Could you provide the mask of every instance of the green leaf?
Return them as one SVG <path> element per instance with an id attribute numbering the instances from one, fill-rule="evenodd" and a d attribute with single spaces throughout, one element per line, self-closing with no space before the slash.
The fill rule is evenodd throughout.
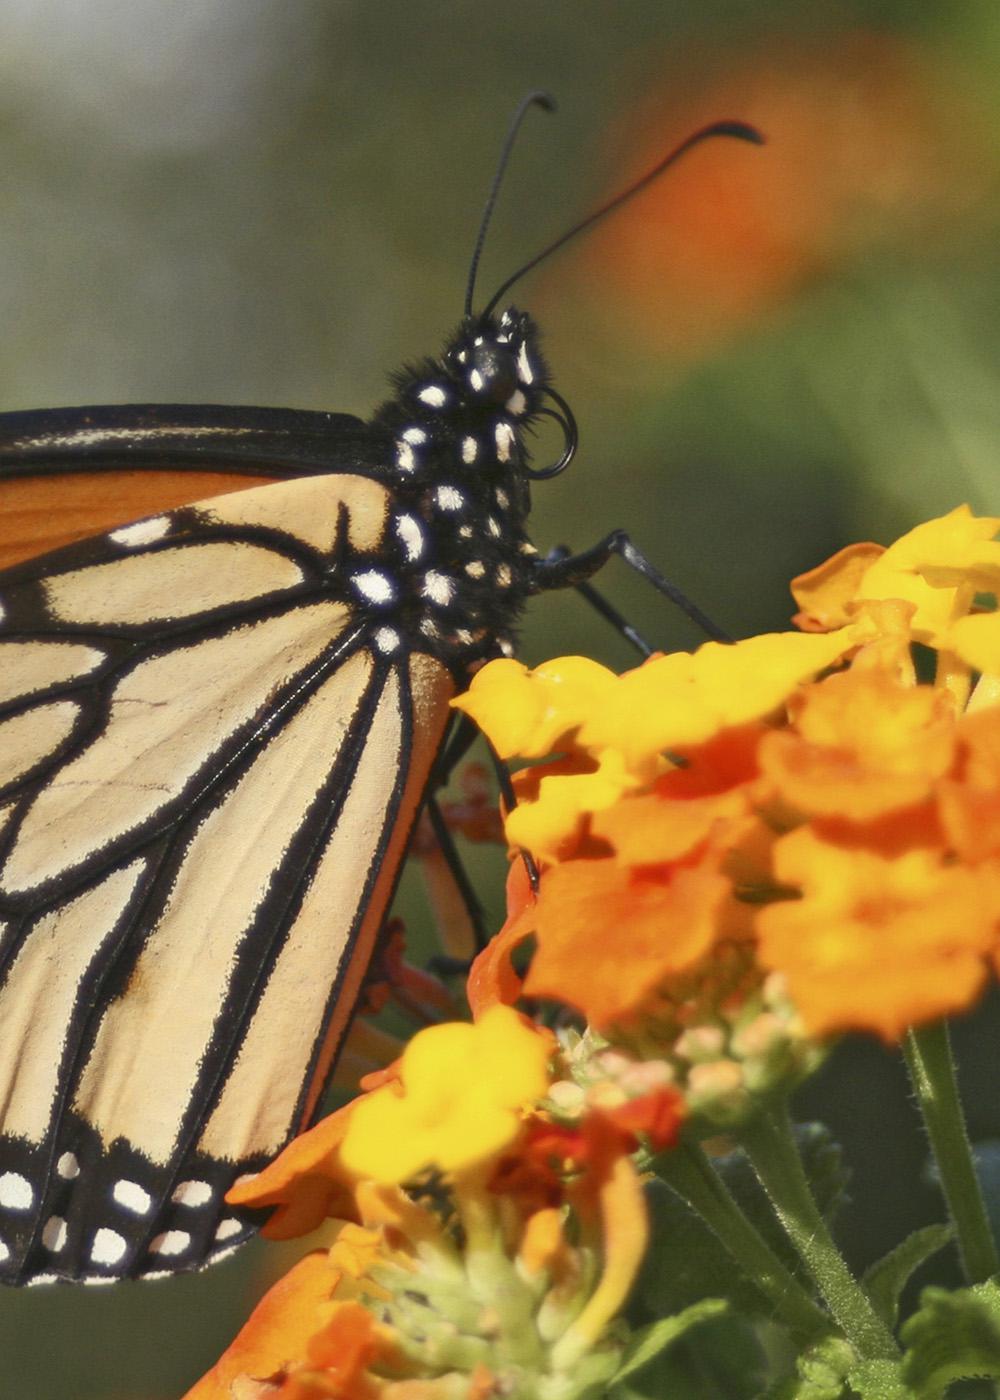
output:
<path id="1" fill-rule="evenodd" d="M 993 1280 L 973 1287 L 953 1292 L 938 1288 L 928 1288 L 921 1294 L 920 1307 L 903 1326 L 901 1336 L 907 1351 L 904 1359 L 903 1374 L 912 1391 L 924 1400 L 935 1400 L 944 1395 L 951 1382 L 966 1378 L 1000 1378 L 1000 1286 Z"/>
<path id="2" fill-rule="evenodd" d="M 717 1317 L 728 1310 L 729 1305 L 724 1299 L 708 1298 L 673 1316 L 661 1319 L 634 1334 L 625 1351 L 621 1365 L 612 1380 L 613 1384 L 619 1382 L 648 1363 L 690 1329 L 709 1319 Z"/>
<path id="3" fill-rule="evenodd" d="M 646 1359 L 644 1364 L 619 1372 L 619 1378 L 608 1387 L 602 1400 L 700 1400 L 759 1400 L 767 1373 L 767 1361 L 755 1331 L 747 1321 L 727 1309 L 702 1319 L 700 1325 L 690 1327 L 669 1345 Z"/>
<path id="4" fill-rule="evenodd" d="M 768 1391 L 764 1400 L 840 1400 L 847 1395 L 846 1378 L 856 1359 L 852 1346 L 841 1338 L 830 1337 L 811 1347 L 797 1359 L 795 1375 L 777 1383 Z"/>
<path id="5" fill-rule="evenodd" d="M 862 1283 L 877 1312 L 890 1328 L 895 1326 L 900 1295 L 907 1282 L 916 1269 L 953 1239 L 954 1230 L 946 1224 L 935 1224 L 915 1231 L 866 1271 Z"/>

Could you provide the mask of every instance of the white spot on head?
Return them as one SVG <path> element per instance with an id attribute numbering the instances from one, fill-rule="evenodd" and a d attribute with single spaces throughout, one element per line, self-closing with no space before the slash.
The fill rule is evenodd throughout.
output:
<path id="1" fill-rule="evenodd" d="M 122 527 L 109 533 L 109 538 L 116 543 L 128 547 L 135 547 L 147 544 L 166 536 L 170 528 L 170 519 L 165 516 L 159 516 Z"/>
<path id="2" fill-rule="evenodd" d="M 67 1151 L 60 1156 L 56 1165 L 56 1173 L 65 1180 L 75 1179 L 79 1175 L 80 1169 L 78 1160 L 73 1152 Z"/>
<path id="3" fill-rule="evenodd" d="M 405 472 L 412 472 L 416 469 L 417 463 L 413 448 L 407 441 L 397 441 L 396 462 L 398 470 Z"/>
<path id="4" fill-rule="evenodd" d="M 468 435 L 462 438 L 461 453 L 463 463 L 470 465 L 475 462 L 478 451 L 478 443 L 474 436 Z"/>
<path id="5" fill-rule="evenodd" d="M 499 587 L 504 588 L 510 586 L 512 579 L 512 574 L 508 564 L 501 564 L 497 567 L 496 574 L 496 582 Z"/>
<path id="6" fill-rule="evenodd" d="M 473 578 L 478 579 L 484 577 L 486 571 L 485 566 L 481 560 L 471 560 L 464 566 L 466 574 Z"/>
<path id="7" fill-rule="evenodd" d="M 215 1240 L 222 1241 L 227 1240 L 244 1229 L 243 1223 L 238 1219 L 231 1217 L 221 1220 L 215 1232 Z"/>
<path id="8" fill-rule="evenodd" d="M 474 368 L 469 372 L 469 382 L 473 390 L 477 392 L 482 390 L 484 383 L 483 375 L 478 369 Z"/>
<path id="9" fill-rule="evenodd" d="M 191 1237 L 188 1232 L 179 1230 L 169 1230 L 154 1237 L 151 1241 L 149 1246 L 150 1252 L 171 1256 L 175 1256 L 187 1249 L 191 1242 Z"/>
<path id="10" fill-rule="evenodd" d="M 120 1179 L 113 1185 L 112 1196 L 115 1202 L 131 1212 L 141 1215 L 148 1212 L 152 1204 L 152 1196 L 136 1182 L 125 1179 Z"/>
<path id="11" fill-rule="evenodd" d="M 395 595 L 391 581 L 382 573 L 377 570 L 371 569 L 354 575 L 351 581 L 356 590 L 370 602 L 381 603 L 386 603 L 392 600 Z"/>
<path id="12" fill-rule="evenodd" d="M 417 393 L 417 398 L 429 407 L 439 408 L 446 406 L 448 395 L 445 389 L 438 385 L 427 385 Z"/>
<path id="13" fill-rule="evenodd" d="M 497 504 L 500 508 L 504 510 L 508 509 L 510 502 L 507 492 L 501 488 L 497 488 L 494 493 L 494 497 Z"/>
<path id="14" fill-rule="evenodd" d="M 522 383 L 529 385 L 533 383 L 535 378 L 535 372 L 530 360 L 526 344 L 522 344 L 518 352 L 517 361 L 518 376 Z"/>
<path id="15" fill-rule="evenodd" d="M 419 521 L 413 515 L 406 514 L 396 517 L 395 526 L 397 534 L 405 550 L 406 557 L 410 562 L 418 559 L 423 552 L 425 543 L 423 529 Z"/>
<path id="16" fill-rule="evenodd" d="M 501 534 L 501 528 L 498 521 L 493 516 L 488 516 L 485 522 L 487 533 L 494 538 L 499 538 Z"/>
<path id="17" fill-rule="evenodd" d="M 475 346 L 479 346 L 483 344 L 485 339 L 484 335 L 480 335 L 475 337 L 473 343 Z"/>
<path id="18" fill-rule="evenodd" d="M 525 396 L 521 390 L 516 390 L 507 401 L 505 405 L 506 410 L 514 416 L 520 416 L 525 410 L 527 405 L 527 401 Z"/>
<path id="19" fill-rule="evenodd" d="M 506 657 L 512 657 L 514 654 L 514 649 L 512 643 L 506 640 L 501 640 L 499 643 L 499 648 L 502 654 Z"/>
<path id="20" fill-rule="evenodd" d="M 502 462 L 508 462 L 514 441 L 514 433 L 512 427 L 507 422 L 500 422 L 496 424 L 494 435 L 498 460 Z"/>
<path id="21" fill-rule="evenodd" d="M 115 1231 L 103 1227 L 96 1230 L 90 1252 L 90 1259 L 96 1263 L 110 1265 L 117 1263 L 123 1258 L 127 1249 L 127 1241 L 122 1235 Z"/>
<path id="22" fill-rule="evenodd" d="M 425 430 L 418 426 L 412 426 L 402 431 L 401 438 L 405 441 L 414 445 L 419 445 L 427 442 L 427 434 Z"/>
<path id="23" fill-rule="evenodd" d="M 463 493 L 453 486 L 449 485 L 438 486 L 435 492 L 435 501 L 440 510 L 451 511 L 457 511 L 462 509 L 465 504 L 465 498 Z"/>
<path id="24" fill-rule="evenodd" d="M 192 1179 L 180 1183 L 174 1191 L 171 1198 L 172 1203 L 189 1207 L 199 1207 L 207 1204 L 212 1200 L 213 1192 L 209 1183 L 203 1180 Z"/>
<path id="25" fill-rule="evenodd" d="M 424 576 L 422 594 L 437 605 L 444 606 L 451 602 L 454 596 L 455 588 L 454 580 L 434 570 L 429 570 Z"/>
<path id="26" fill-rule="evenodd" d="M 400 635 L 396 630 L 388 627 L 381 627 L 376 632 L 374 638 L 376 648 L 384 654 L 388 654 L 396 650 L 400 644 Z"/>
<path id="27" fill-rule="evenodd" d="M 53 1215 L 47 1220 L 42 1232 L 42 1242 L 44 1247 L 51 1252 L 58 1252 L 64 1247 L 67 1237 L 67 1225 L 65 1220 L 59 1216 Z"/>
<path id="28" fill-rule="evenodd" d="M 18 1211 L 27 1210 L 31 1208 L 34 1196 L 31 1184 L 26 1177 L 19 1173 L 9 1171 L 0 1175 L 0 1207 Z"/>

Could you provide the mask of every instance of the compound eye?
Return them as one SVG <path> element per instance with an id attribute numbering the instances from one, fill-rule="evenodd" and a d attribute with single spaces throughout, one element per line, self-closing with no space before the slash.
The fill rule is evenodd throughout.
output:
<path id="1" fill-rule="evenodd" d="M 515 359 L 507 348 L 493 344 L 486 343 L 474 347 L 467 373 L 470 386 L 477 397 L 498 404 L 505 404 L 518 387 Z"/>

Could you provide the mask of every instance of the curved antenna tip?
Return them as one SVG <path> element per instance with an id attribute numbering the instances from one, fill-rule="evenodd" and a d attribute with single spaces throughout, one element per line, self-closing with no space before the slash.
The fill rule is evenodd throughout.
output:
<path id="1" fill-rule="evenodd" d="M 767 144 L 767 138 L 758 128 L 749 123 L 738 120 L 724 120 L 712 124 L 704 128 L 691 139 L 701 139 L 705 137 L 719 135 L 728 136 L 743 140 L 761 146 Z"/>

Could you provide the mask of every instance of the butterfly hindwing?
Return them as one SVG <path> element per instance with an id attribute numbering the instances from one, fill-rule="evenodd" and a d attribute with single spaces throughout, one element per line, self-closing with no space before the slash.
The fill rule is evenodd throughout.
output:
<path id="1" fill-rule="evenodd" d="M 250 1227 L 220 1199 L 237 1175 L 259 1168 L 309 1116 L 354 1003 L 447 718 L 453 683 L 449 668 L 370 616 L 349 589 L 349 571 L 385 554 L 392 505 L 385 487 L 369 477 L 340 474 L 281 482 L 175 510 L 0 574 L 0 1025 L 0 1103 L 6 1107 L 0 1146 L 0 1268 L 12 1279 L 50 1275 L 104 1279 L 191 1266 L 238 1242 Z"/>

